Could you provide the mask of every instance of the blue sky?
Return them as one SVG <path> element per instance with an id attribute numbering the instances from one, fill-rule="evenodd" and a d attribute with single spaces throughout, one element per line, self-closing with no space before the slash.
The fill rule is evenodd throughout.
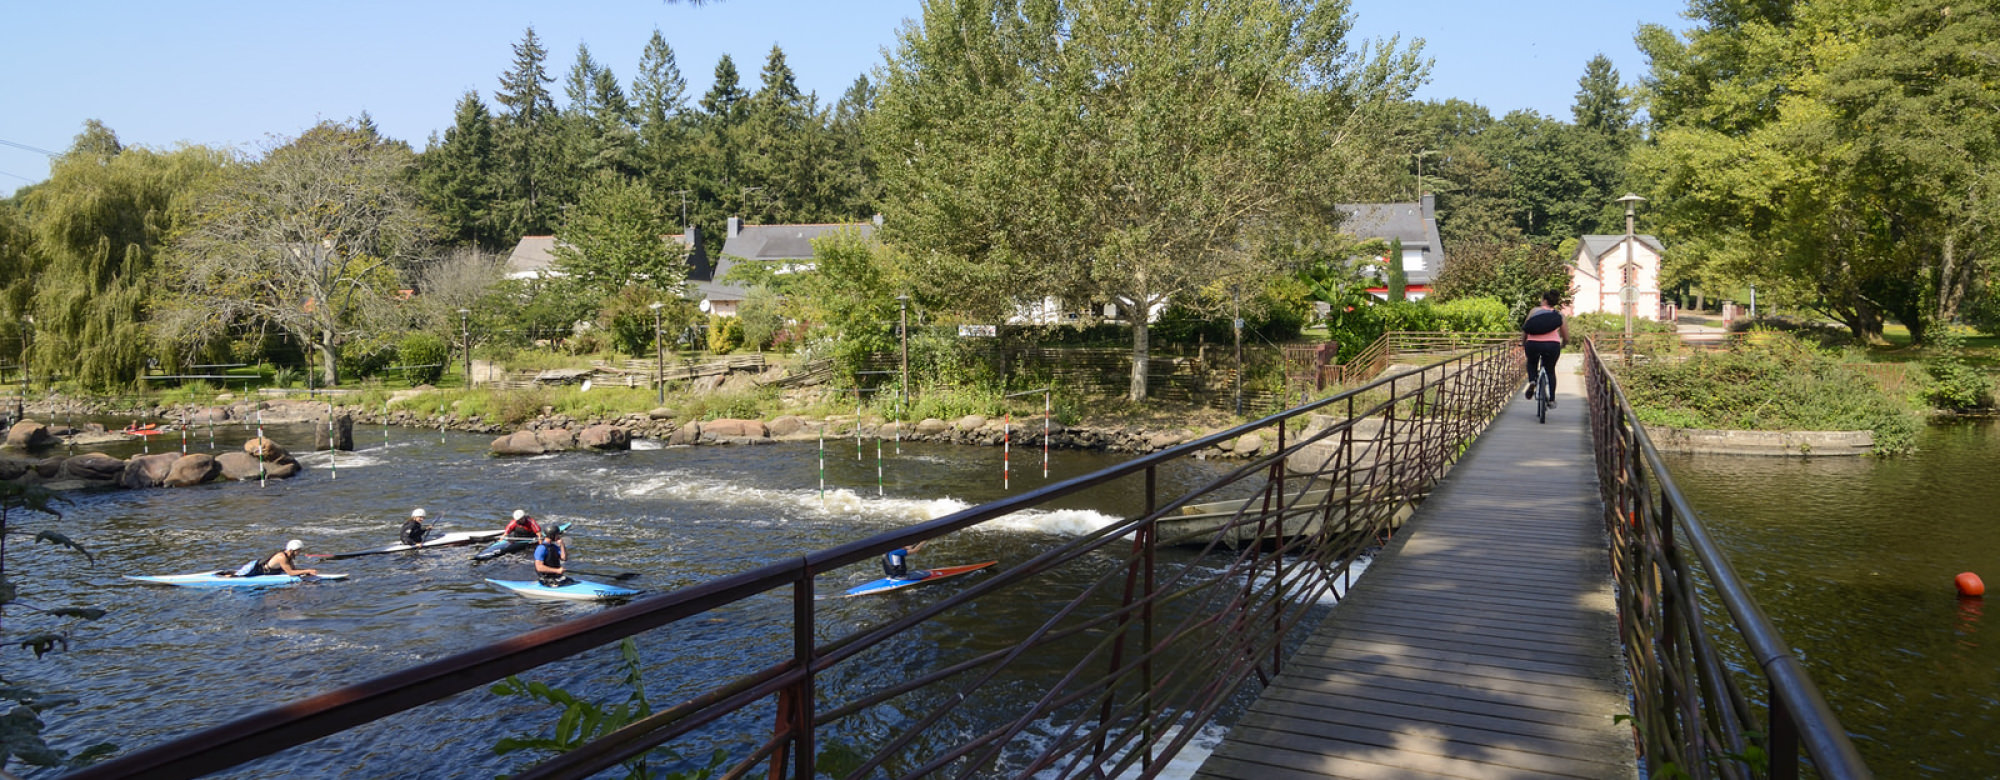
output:
<path id="1" fill-rule="evenodd" d="M 646 0 L 571 1 L 459 0 L 237 2 L 109 3 L 72 0 L 10 3 L 0 35 L 0 194 L 47 176 L 47 158 L 20 145 L 61 153 L 89 118 L 100 119 L 126 143 L 165 148 L 184 142 L 258 150 L 273 139 L 294 135 L 321 119 L 345 119 L 367 110 L 385 132 L 421 148 L 428 136 L 450 124 L 454 103 L 465 90 L 478 89 L 491 107 L 498 75 L 511 66 L 511 46 L 531 24 L 551 53 L 551 75 L 564 76 L 580 42 L 628 84 L 652 29 L 662 30 L 696 96 L 707 90 L 716 61 L 726 52 L 750 89 L 772 45 L 781 46 L 802 87 L 830 103 L 859 75 L 878 65 L 906 19 L 918 14 L 919 0 L 723 0 L 697 7 Z M 1584 65 L 1597 52 L 1610 56 L 1628 83 L 1647 67 L 1631 40 L 1642 21 L 1683 29 L 1686 0 L 1352 0 L 1358 36 L 1422 38 L 1436 66 L 1420 97 L 1470 99 L 1498 113 L 1530 108 L 1565 120 Z"/>

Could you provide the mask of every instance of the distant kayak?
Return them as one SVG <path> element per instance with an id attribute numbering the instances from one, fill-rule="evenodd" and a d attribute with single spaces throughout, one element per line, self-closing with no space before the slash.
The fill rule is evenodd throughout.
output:
<path id="1" fill-rule="evenodd" d="M 157 425 L 146 425 L 144 426 L 129 426 L 119 432 L 129 435 L 144 436 L 159 435 L 165 431 Z"/>
<path id="2" fill-rule="evenodd" d="M 987 561 L 979 563 L 930 569 L 910 572 L 904 577 L 879 579 L 848 589 L 843 596 L 850 597 L 879 594 L 917 585 L 931 583 L 947 578 L 980 570 L 995 565 L 998 561 Z"/>
<path id="3" fill-rule="evenodd" d="M 638 595 L 641 591 L 613 585 L 572 578 L 570 583 L 556 587 L 546 586 L 535 580 L 518 581 L 487 579 L 486 581 L 516 594 L 531 598 L 586 601 L 623 599 Z"/>
<path id="4" fill-rule="evenodd" d="M 309 557 L 337 560 L 372 555 L 393 553 L 432 548 L 464 545 L 496 539 L 502 535 L 502 531 L 457 532 L 444 534 L 415 545 L 395 544 L 364 550 L 327 554 L 305 554 Z"/>
<path id="5" fill-rule="evenodd" d="M 125 579 L 152 584 L 200 588 L 249 588 L 287 586 L 306 580 L 344 580 L 349 576 L 343 573 L 302 576 L 284 575 L 235 576 L 230 570 L 173 575 L 148 576 L 126 575 Z"/>
<path id="6" fill-rule="evenodd" d="M 535 546 L 536 540 L 531 538 L 503 537 L 497 539 L 481 551 L 473 556 L 472 560 L 476 562 L 486 561 L 512 553 L 525 552 Z"/>

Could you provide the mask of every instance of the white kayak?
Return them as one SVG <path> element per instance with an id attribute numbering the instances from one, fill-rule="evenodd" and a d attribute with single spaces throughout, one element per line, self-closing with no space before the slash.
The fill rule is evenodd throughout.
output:
<path id="1" fill-rule="evenodd" d="M 173 575 L 146 576 L 126 575 L 125 579 L 152 584 L 202 588 L 247 588 L 285 586 L 308 580 L 344 580 L 349 576 L 343 573 L 300 576 L 284 575 L 237 576 L 230 570 Z"/>
<path id="2" fill-rule="evenodd" d="M 393 553 L 433 548 L 467 545 L 499 538 L 503 532 L 498 530 L 492 531 L 458 532 L 444 534 L 415 545 L 398 543 L 381 547 L 357 551 L 326 554 L 317 554 L 307 553 L 306 557 L 337 560 L 372 555 Z"/>
<path id="3" fill-rule="evenodd" d="M 572 578 L 569 583 L 554 587 L 543 585 L 536 580 L 519 581 L 488 579 L 486 581 L 516 594 L 532 598 L 585 601 L 598 600 L 612 600 L 626 598 L 639 594 L 641 591 L 608 584 Z"/>

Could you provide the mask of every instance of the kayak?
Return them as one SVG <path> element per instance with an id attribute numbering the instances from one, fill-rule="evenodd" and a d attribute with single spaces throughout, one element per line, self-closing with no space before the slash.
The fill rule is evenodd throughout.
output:
<path id="1" fill-rule="evenodd" d="M 887 578 L 875 580 L 856 586 L 845 591 L 844 596 L 850 597 L 879 594 L 917 585 L 931 583 L 954 576 L 970 573 L 995 565 L 998 561 L 987 561 L 979 563 L 930 569 L 910 572 L 902 578 Z"/>
<path id="2" fill-rule="evenodd" d="M 349 575 L 342 573 L 304 576 L 282 575 L 236 576 L 229 570 L 173 575 L 148 576 L 126 575 L 125 579 L 153 584 L 201 588 L 245 588 L 286 586 L 306 580 L 345 580 Z"/>
<path id="3" fill-rule="evenodd" d="M 487 579 L 486 581 L 516 594 L 531 598 L 586 601 L 623 599 L 636 595 L 641 591 L 608 584 L 572 578 L 570 583 L 554 587 L 546 586 L 535 580 L 521 581 Z"/>
<path id="4" fill-rule="evenodd" d="M 141 427 L 129 427 L 120 431 L 122 433 L 142 437 L 162 434 L 165 431 L 156 425 L 149 425 Z"/>
<path id="5" fill-rule="evenodd" d="M 536 540 L 531 538 L 503 537 L 497 539 L 481 551 L 473 556 L 472 560 L 476 562 L 486 561 L 512 553 L 529 551 L 536 544 Z"/>
<path id="6" fill-rule="evenodd" d="M 463 545 L 497 539 L 504 532 L 496 531 L 457 532 L 444 534 L 415 545 L 401 544 L 401 543 L 363 550 L 328 554 L 305 554 L 310 557 L 334 560 L 423 549 Z"/>

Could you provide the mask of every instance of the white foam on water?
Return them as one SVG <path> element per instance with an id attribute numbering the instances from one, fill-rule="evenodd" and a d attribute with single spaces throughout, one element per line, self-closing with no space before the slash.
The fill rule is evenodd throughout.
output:
<path id="1" fill-rule="evenodd" d="M 615 494 L 619 499 L 656 498 L 772 507 L 780 517 L 827 518 L 861 518 L 905 525 L 932 520 L 969 508 L 972 504 L 950 497 L 924 498 L 879 497 L 847 488 L 826 491 L 823 495 L 818 490 L 778 490 L 678 472 L 665 472 L 615 486 Z M 1065 536 L 1082 535 L 1122 521 L 1119 517 L 1091 510 L 1061 509 L 1057 510 L 1027 510 L 988 521 L 977 528 L 996 531 L 1042 533 Z"/>
<path id="2" fill-rule="evenodd" d="M 315 468 L 330 467 L 339 469 L 372 467 L 380 465 L 386 460 L 375 451 L 347 452 L 319 451 L 294 456 L 302 465 Z"/>
<path id="3" fill-rule="evenodd" d="M 638 451 L 662 450 L 665 446 L 662 441 L 655 439 L 632 439 L 630 442 L 630 449 Z"/>

